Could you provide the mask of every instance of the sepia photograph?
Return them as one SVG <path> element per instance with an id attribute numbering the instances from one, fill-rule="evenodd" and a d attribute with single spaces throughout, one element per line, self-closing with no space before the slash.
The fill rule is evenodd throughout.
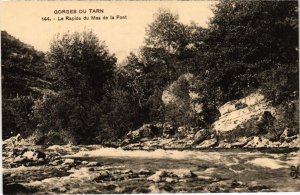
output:
<path id="1" fill-rule="evenodd" d="M 39 195 L 50 194 L 108 194 L 225 193 L 300 192 L 299 75 L 299 52 L 298 1 L 227 0 L 210 1 L 5 1 L 0 1 L 1 56 L 1 111 L 2 193 Z"/>

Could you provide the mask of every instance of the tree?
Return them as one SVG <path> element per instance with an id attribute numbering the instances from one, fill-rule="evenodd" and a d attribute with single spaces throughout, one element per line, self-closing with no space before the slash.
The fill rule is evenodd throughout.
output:
<path id="1" fill-rule="evenodd" d="M 162 76 L 161 83 L 165 83 L 169 84 L 177 79 L 181 75 L 185 73 L 190 72 L 192 69 L 191 63 L 188 62 L 197 52 L 196 47 L 203 41 L 196 39 L 201 36 L 203 29 L 194 23 L 190 25 L 185 25 L 179 22 L 179 15 L 171 13 L 168 9 L 159 9 L 157 13 L 154 16 L 154 20 L 146 29 L 145 46 L 141 50 L 141 54 L 143 63 L 147 66 L 150 71 L 156 71 L 153 69 L 159 69 L 157 76 Z"/>
<path id="2" fill-rule="evenodd" d="M 103 99 L 101 103 L 101 128 L 104 130 L 98 134 L 99 140 L 114 140 L 120 138 L 128 133 L 129 131 L 134 129 L 141 125 L 142 123 L 144 113 L 142 112 L 140 107 L 139 107 L 137 98 L 132 94 L 125 88 L 121 88 L 116 82 L 114 84 L 107 94 Z"/>
<path id="3" fill-rule="evenodd" d="M 35 116 L 39 124 L 39 129 L 45 132 L 52 130 L 58 132 L 67 132 L 73 135 L 75 141 L 79 143 L 85 143 L 94 138 L 101 131 L 100 126 L 100 108 L 99 104 L 104 94 L 104 85 L 112 78 L 115 67 L 116 59 L 114 55 L 110 55 L 105 45 L 90 31 L 85 31 L 81 33 L 76 32 L 72 34 L 66 33 L 61 36 L 57 35 L 51 44 L 49 56 L 49 74 L 54 78 L 53 87 L 57 94 L 46 95 L 40 102 L 36 102 L 35 109 Z"/>
<path id="4" fill-rule="evenodd" d="M 298 52 L 296 49 L 298 46 L 298 5 L 296 1 L 222 1 L 214 8 L 214 16 L 210 23 L 210 34 L 208 44 L 222 56 L 224 61 L 241 61 L 247 63 L 253 63 L 267 59 L 279 63 L 294 63 L 298 56 Z"/>
<path id="5" fill-rule="evenodd" d="M 38 98 L 42 97 L 42 92 L 44 89 L 49 87 L 49 79 L 44 76 L 46 60 L 44 53 L 35 50 L 33 47 L 22 42 L 16 38 L 10 35 L 5 31 L 1 31 L 1 45 L 2 87 L 2 99 L 3 129 L 2 131 L 4 139 L 19 133 L 23 136 L 28 136 L 34 131 L 35 125 L 35 121 L 32 120 L 32 106 L 34 101 Z"/>
<path id="6" fill-rule="evenodd" d="M 59 33 L 52 43 L 50 49 L 49 60 L 50 58 L 50 65 L 52 69 L 52 75 L 56 80 L 55 84 L 58 90 L 67 90 L 72 91 L 73 95 L 80 97 L 90 98 L 100 100 L 103 94 L 103 85 L 112 77 L 115 67 L 116 59 L 114 55 L 110 55 L 108 50 L 103 42 L 102 42 L 94 35 L 92 31 L 85 31 L 81 33 L 75 32 L 74 34 L 66 33 L 60 37 Z"/>
<path id="7" fill-rule="evenodd" d="M 220 105 L 230 100 L 239 98 L 258 88 L 265 88 L 265 72 L 273 72 L 277 70 L 279 66 L 289 69 L 295 69 L 298 63 L 298 17 L 297 2 L 291 1 L 221 1 L 214 9 L 214 16 L 211 20 L 206 34 L 202 39 L 202 50 L 199 46 L 199 51 L 198 56 L 194 58 L 198 65 L 198 74 L 199 78 L 202 82 L 199 92 L 206 95 L 208 100 L 215 101 L 215 105 Z"/>

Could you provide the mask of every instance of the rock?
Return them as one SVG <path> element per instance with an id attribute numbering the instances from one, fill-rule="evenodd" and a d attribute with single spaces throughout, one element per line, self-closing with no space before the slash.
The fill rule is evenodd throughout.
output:
<path id="1" fill-rule="evenodd" d="M 38 151 L 27 151 L 23 154 L 22 155 L 22 156 L 27 158 L 28 159 L 33 160 L 44 159 L 46 158 L 46 154 L 44 152 Z"/>
<path id="2" fill-rule="evenodd" d="M 162 193 L 167 193 L 165 192 L 169 193 L 173 190 L 173 186 L 172 188 L 171 186 L 167 184 L 168 185 L 164 185 L 159 188 L 160 189 Z"/>
<path id="3" fill-rule="evenodd" d="M 273 142 L 266 138 L 262 136 L 255 136 L 243 147 L 246 148 L 266 148 L 279 147 L 281 143 L 279 142 Z"/>
<path id="4" fill-rule="evenodd" d="M 117 188 L 118 186 L 114 184 L 106 184 L 103 186 L 106 190 L 111 191 Z"/>
<path id="5" fill-rule="evenodd" d="M 130 143 L 132 141 L 139 140 L 143 138 L 150 138 L 160 136 L 162 135 L 162 130 L 155 126 L 156 125 L 149 124 L 145 124 L 137 130 L 131 131 L 127 134 L 127 139 L 128 139 L 125 143 L 123 140 L 123 145 Z"/>
<path id="6" fill-rule="evenodd" d="M 35 154 L 36 158 L 41 159 L 45 159 L 46 158 L 46 154 L 43 152 L 39 151 L 35 151 Z"/>
<path id="7" fill-rule="evenodd" d="M 297 135 L 294 130 L 289 128 L 285 128 L 285 129 L 280 136 L 280 139 L 282 142 L 290 137 L 295 136 L 293 135 Z"/>
<path id="8" fill-rule="evenodd" d="M 220 107 L 219 111 L 221 115 L 219 119 L 212 124 L 213 130 L 215 130 L 221 137 L 230 138 L 238 136 L 252 136 L 258 133 L 264 133 L 262 131 L 266 131 L 266 132 L 274 130 L 274 122 L 277 111 L 274 107 L 273 108 L 270 104 L 261 93 L 258 91 L 241 99 L 233 101 L 228 102 Z"/>
<path id="9" fill-rule="evenodd" d="M 5 148 L 8 147 L 8 148 L 12 148 L 16 146 L 29 146 L 34 145 L 33 143 L 28 140 L 22 138 L 20 134 L 15 135 L 17 136 L 13 136 L 3 141 L 2 145 L 4 149 Z"/>
<path id="10" fill-rule="evenodd" d="M 231 184 L 231 187 L 234 188 L 240 187 L 244 187 L 245 185 L 243 182 L 235 180 L 233 180 Z"/>
<path id="11" fill-rule="evenodd" d="M 86 165 L 90 162 L 86 161 L 83 161 L 82 160 L 81 165 Z"/>
<path id="12" fill-rule="evenodd" d="M 75 164 L 75 160 L 73 159 L 65 159 L 65 162 L 64 160 L 63 165 L 71 165 Z"/>
<path id="13" fill-rule="evenodd" d="M 125 174 L 129 174 L 133 173 L 133 171 L 129 169 L 125 169 L 127 170 L 120 171 Z"/>
<path id="14" fill-rule="evenodd" d="M 22 155 L 22 156 L 28 159 L 36 159 L 36 158 L 33 151 L 27 151 L 23 154 Z"/>
<path id="15" fill-rule="evenodd" d="M 247 184 L 249 190 L 252 191 L 260 191 L 266 189 L 271 189 L 267 186 L 259 183 L 255 181 L 253 182 L 251 182 Z"/>
<path id="16" fill-rule="evenodd" d="M 149 189 L 150 193 L 155 194 L 161 193 L 161 190 L 155 185 L 150 185 L 148 189 Z"/>
<path id="17" fill-rule="evenodd" d="M 171 172 L 173 176 L 177 176 L 179 178 L 189 178 L 197 176 L 193 173 L 193 172 L 188 169 L 177 169 L 175 170 L 174 170 Z"/>
<path id="18" fill-rule="evenodd" d="M 148 188 L 142 187 L 138 187 L 132 191 L 132 194 L 145 194 L 150 193 L 150 190 Z"/>
<path id="19" fill-rule="evenodd" d="M 213 182 L 211 181 L 216 182 L 221 180 L 219 179 L 214 177 L 204 176 L 200 176 L 202 175 L 196 177 L 200 180 L 208 181 Z"/>
<path id="20" fill-rule="evenodd" d="M 205 188 L 210 192 L 229 192 L 230 189 L 232 189 L 231 180 L 227 181 L 223 181 L 215 182 L 210 184 Z"/>
<path id="21" fill-rule="evenodd" d="M 194 177 L 196 176 L 193 172 L 187 169 L 176 169 L 172 170 L 160 170 L 158 171 L 146 179 L 157 183 L 158 182 L 166 181 L 167 182 L 174 182 L 178 180 L 176 179 L 182 179 Z"/>
<path id="22" fill-rule="evenodd" d="M 101 166 L 101 163 L 97 162 L 87 162 L 89 163 L 85 165 L 88 167 L 97 166 Z"/>
<path id="23" fill-rule="evenodd" d="M 151 191 L 148 193 L 153 193 L 155 194 L 162 193 L 166 194 L 164 193 L 171 193 L 169 192 L 173 190 L 173 188 L 167 184 L 162 185 L 164 186 L 150 185 L 148 189 Z"/>
<path id="24" fill-rule="evenodd" d="M 27 160 L 27 158 L 22 156 L 18 156 L 12 161 L 15 163 L 21 163 Z"/>
<path id="25" fill-rule="evenodd" d="M 123 146 L 127 145 L 131 142 L 129 138 L 127 138 L 123 140 L 121 144 L 121 146 Z M 131 136 L 130 132 L 128 135 L 127 133 L 127 136 Z"/>
<path id="26" fill-rule="evenodd" d="M 167 172 L 163 170 L 159 170 L 161 171 L 158 171 L 154 174 L 147 178 L 147 180 L 153 181 L 154 182 L 158 182 L 162 181 L 162 177 L 163 177 L 167 176 Z"/>
<path id="27" fill-rule="evenodd" d="M 131 140 L 136 140 L 140 138 L 140 135 L 139 130 L 134 130 L 136 131 L 130 131 L 127 135 L 127 137 Z"/>
<path id="28" fill-rule="evenodd" d="M 210 134 L 208 130 L 203 129 L 201 130 L 200 130 L 197 132 L 196 133 L 194 136 L 194 143 L 192 144 L 198 144 L 202 142 L 209 137 Z"/>
<path id="29" fill-rule="evenodd" d="M 200 144 L 195 147 L 198 148 L 203 148 L 201 149 L 206 148 L 210 148 L 215 147 L 218 143 L 216 139 L 207 139 L 209 140 L 205 140 Z"/>
<path id="30" fill-rule="evenodd" d="M 295 148 L 299 148 L 300 146 L 300 135 L 296 135 L 291 137 L 290 137 L 285 140 L 281 145 L 281 147 Z"/>
<path id="31" fill-rule="evenodd" d="M 111 179 L 112 177 L 111 173 L 105 170 L 106 171 L 100 171 L 98 172 L 99 176 L 94 179 L 97 183 L 98 182 L 107 181 Z"/>
<path id="32" fill-rule="evenodd" d="M 153 171 L 146 169 L 141 169 L 140 171 L 139 169 L 139 174 L 142 175 L 149 175 L 153 174 Z"/>
<path id="33" fill-rule="evenodd" d="M 232 143 L 230 148 L 239 148 L 245 146 L 248 142 L 252 140 L 252 138 L 249 138 L 243 137 L 241 138 L 240 138 L 235 142 Z"/>
<path id="34" fill-rule="evenodd" d="M 168 177 L 164 180 L 168 183 L 174 183 L 175 181 L 175 179 Z"/>
<path id="35" fill-rule="evenodd" d="M 12 157 L 14 156 L 14 152 L 12 151 L 8 152 L 7 153 L 7 157 L 11 158 Z M 4 154 L 3 153 L 3 155 L 4 155 Z"/>
<path id="36" fill-rule="evenodd" d="M 63 160 L 61 159 L 57 160 L 55 160 L 51 162 L 49 162 L 49 165 L 57 166 L 63 163 Z"/>

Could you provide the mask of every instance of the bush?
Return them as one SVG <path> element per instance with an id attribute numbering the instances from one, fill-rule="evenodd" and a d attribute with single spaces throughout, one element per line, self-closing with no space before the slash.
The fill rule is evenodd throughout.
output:
<path id="1" fill-rule="evenodd" d="M 3 121 L 3 132 L 3 139 L 6 139 L 12 136 L 19 134 L 23 137 L 27 137 L 28 136 L 34 131 L 36 123 L 37 122 L 33 120 L 32 105 L 34 104 L 34 100 L 32 96 L 20 96 L 13 99 L 5 99 L 4 98 L 2 107 L 3 109 L 2 111 L 3 117 L 2 116 Z"/>

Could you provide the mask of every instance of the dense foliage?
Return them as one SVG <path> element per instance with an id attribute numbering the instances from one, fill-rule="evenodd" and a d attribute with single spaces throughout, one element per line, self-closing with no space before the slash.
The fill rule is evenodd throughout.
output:
<path id="1" fill-rule="evenodd" d="M 9 34 L 5 31 L 1 31 L 1 60 L 2 82 L 2 109 L 3 139 L 19 133 L 29 135 L 36 124 L 32 118 L 32 106 L 35 99 L 42 96 L 44 89 L 49 88 L 49 80 L 45 75 L 45 61 L 44 54 L 33 49 L 33 47 L 23 43 Z"/>
<path id="2" fill-rule="evenodd" d="M 87 143 L 101 131 L 100 120 L 100 102 L 104 94 L 104 84 L 110 81 L 114 72 L 116 60 L 114 56 L 110 55 L 104 43 L 100 42 L 96 36 L 90 30 L 85 32 L 72 34 L 68 33 L 56 37 L 52 43 L 50 48 L 49 59 L 49 72 L 54 80 L 53 83 L 53 90 L 57 93 L 44 96 L 43 99 L 36 102 L 34 112 L 36 118 L 39 125 L 38 128 L 43 132 L 51 130 L 55 132 L 59 132 L 66 131 L 74 137 L 75 142 L 83 143 Z"/>
<path id="3" fill-rule="evenodd" d="M 45 56 L 2 31 L 2 54 L 3 117 L 4 137 L 11 131 L 22 132 L 26 135 L 36 129 L 47 135 L 47 132 L 72 142 L 83 143 L 119 139 L 127 133 L 145 123 L 160 123 L 169 122 L 176 126 L 189 126 L 207 128 L 219 117 L 217 107 L 228 101 L 240 98 L 258 89 L 280 110 L 284 112 L 283 117 L 277 123 L 290 128 L 298 127 L 298 92 L 299 83 L 298 52 L 298 3 L 294 1 L 220 1 L 213 9 L 214 15 L 206 29 L 199 26 L 195 23 L 183 24 L 179 22 L 179 16 L 161 8 L 154 16 L 154 20 L 146 29 L 145 43 L 137 54 L 131 53 L 122 66 L 117 67 L 115 57 L 109 53 L 105 45 L 90 31 L 79 33 L 58 35 L 51 44 L 50 52 Z M 173 100 L 168 103 L 161 97 L 167 94 Z"/>

